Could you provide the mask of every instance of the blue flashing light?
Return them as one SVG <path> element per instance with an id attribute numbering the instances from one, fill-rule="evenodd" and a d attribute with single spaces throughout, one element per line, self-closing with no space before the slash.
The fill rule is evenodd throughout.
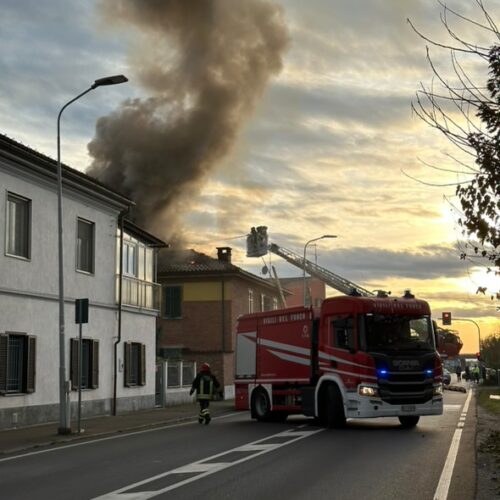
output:
<path id="1" fill-rule="evenodd" d="M 379 369 L 378 372 L 379 376 L 381 376 L 382 377 L 387 375 L 388 373 L 389 372 L 385 369 Z"/>
<path id="2" fill-rule="evenodd" d="M 431 369 L 427 369 L 426 371 L 425 369 L 425 374 L 429 376 L 432 376 L 433 374 L 433 370 Z"/>

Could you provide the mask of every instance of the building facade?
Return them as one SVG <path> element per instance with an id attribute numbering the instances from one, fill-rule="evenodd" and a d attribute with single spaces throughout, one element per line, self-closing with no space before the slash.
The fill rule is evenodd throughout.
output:
<path id="1" fill-rule="evenodd" d="M 122 221 L 122 215 L 134 202 L 86 175 L 63 165 L 63 210 L 65 363 L 73 417 L 76 411 L 78 382 L 78 343 L 79 326 L 75 322 L 75 299 L 85 298 L 89 300 L 88 323 L 82 325 L 82 417 L 154 406 L 155 392 L 155 336 L 158 307 L 158 290 L 154 283 L 154 250 L 150 247 L 159 245 L 159 240 Z M 59 338 L 57 167 L 56 162 L 4 136 L 0 137 L 0 429 L 56 421 L 59 414 Z M 123 246 L 129 266 L 120 274 L 120 250 Z M 120 282 L 123 289 L 123 300 L 119 301 Z"/>
<path id="2" fill-rule="evenodd" d="M 180 251 L 166 250 L 161 252 L 158 265 L 158 280 L 162 287 L 161 315 L 158 319 L 158 356 L 169 361 L 169 380 L 175 379 L 174 383 L 168 382 L 168 393 L 178 396 L 177 401 L 186 400 L 186 393 L 192 381 L 192 367 L 208 361 L 224 389 L 225 398 L 234 397 L 235 332 L 238 317 L 243 314 L 268 310 L 278 309 L 280 302 L 280 292 L 273 283 L 245 271 L 231 263 L 231 249 L 227 247 L 219 247 L 216 259 L 192 250 Z"/>
<path id="3" fill-rule="evenodd" d="M 304 280 L 305 282 L 306 298 L 305 305 L 312 305 L 314 307 L 320 307 L 326 296 L 326 290 L 325 283 L 317 278 L 308 276 L 306 276 L 305 281 L 303 277 L 289 278 L 281 278 L 280 281 L 282 286 L 287 289 L 290 293 L 287 299 L 287 307 L 302 306 L 304 305 Z"/>

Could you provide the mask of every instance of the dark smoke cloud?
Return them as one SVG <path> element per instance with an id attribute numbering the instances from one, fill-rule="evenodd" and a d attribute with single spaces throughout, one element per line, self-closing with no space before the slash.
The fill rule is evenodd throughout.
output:
<path id="1" fill-rule="evenodd" d="M 148 91 L 150 98 L 125 101 L 115 112 L 97 121 L 95 138 L 88 145 L 93 160 L 88 173 L 131 197 L 137 204 L 134 216 L 137 223 L 165 238 L 173 238 L 183 232 L 177 227 L 180 214 L 189 208 L 190 200 L 198 191 L 201 183 L 214 166 L 230 151 L 242 123 L 248 118 L 272 75 L 279 72 L 282 64 L 281 57 L 288 41 L 282 10 L 270 2 L 261 0 L 101 0 L 100 7 L 106 23 L 117 24 L 137 29 L 137 38 L 130 55 L 132 68 L 141 84 Z"/>

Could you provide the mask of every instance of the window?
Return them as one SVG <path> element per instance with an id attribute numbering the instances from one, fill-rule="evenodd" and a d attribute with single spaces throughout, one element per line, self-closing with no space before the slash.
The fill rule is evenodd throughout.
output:
<path id="1" fill-rule="evenodd" d="M 367 346 L 367 350 L 375 350 L 379 351 L 396 349 L 401 352 L 415 350 L 419 350 L 434 351 L 434 344 L 432 326 L 429 316 L 417 316 L 413 317 L 405 316 L 397 316 L 373 314 L 367 314 L 365 317 L 365 333 Z"/>
<path id="2" fill-rule="evenodd" d="M 82 219 L 78 219 L 77 224 L 77 261 L 76 266 L 77 270 L 89 273 L 94 273 L 94 223 Z"/>
<path id="3" fill-rule="evenodd" d="M 31 211 L 31 201 L 11 193 L 7 193 L 6 241 L 6 253 L 9 255 L 30 259 L 30 249 L 31 229 L 30 225 Z"/>
<path id="4" fill-rule="evenodd" d="M 141 385 L 142 387 L 146 382 L 146 348 L 145 344 L 133 342 L 125 342 L 125 371 L 124 384 L 128 387 Z"/>
<path id="5" fill-rule="evenodd" d="M 337 316 L 332 319 L 331 325 L 333 337 L 333 346 L 343 349 L 355 349 L 355 342 L 353 326 L 353 316 Z"/>
<path id="6" fill-rule="evenodd" d="M 35 391 L 35 373 L 36 351 L 36 338 L 25 334 L 8 333 L 6 334 L 0 334 L 0 394 L 31 393 Z"/>
<path id="7" fill-rule="evenodd" d="M 248 313 L 253 313 L 254 311 L 254 295 L 253 290 L 248 290 Z"/>
<path id="8" fill-rule="evenodd" d="M 275 297 L 274 296 L 272 300 L 273 304 L 273 310 L 277 310 L 279 308 L 278 305 L 278 299 Z"/>
<path id="9" fill-rule="evenodd" d="M 167 387 L 172 388 L 179 387 L 190 387 L 196 375 L 195 370 L 195 363 L 187 361 L 179 361 L 175 360 L 171 361 L 169 360 L 167 363 Z"/>
<path id="10" fill-rule="evenodd" d="M 123 246 L 123 272 L 125 275 L 137 277 L 137 246 L 131 243 L 125 242 Z"/>
<path id="11" fill-rule="evenodd" d="M 182 286 L 163 286 L 164 306 L 164 318 L 171 319 L 177 319 L 182 317 Z"/>
<path id="12" fill-rule="evenodd" d="M 261 311 L 263 312 L 272 310 L 273 306 L 272 302 L 272 298 L 263 294 L 261 294 Z"/>
<path id="13" fill-rule="evenodd" d="M 94 389 L 98 387 L 99 381 L 99 341 L 91 339 L 82 339 L 82 368 L 81 389 Z M 79 339 L 71 339 L 71 348 L 70 367 L 71 381 L 73 390 L 78 390 L 78 349 Z"/>

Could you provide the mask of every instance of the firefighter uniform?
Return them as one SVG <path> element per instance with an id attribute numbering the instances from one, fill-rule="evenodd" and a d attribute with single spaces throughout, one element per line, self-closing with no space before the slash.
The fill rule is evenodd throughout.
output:
<path id="1" fill-rule="evenodd" d="M 213 399 L 215 392 L 219 390 L 220 385 L 217 379 L 211 372 L 208 363 L 204 363 L 201 367 L 201 369 L 193 381 L 190 392 L 190 396 L 195 390 L 197 394 L 197 400 L 200 406 L 200 410 L 198 420 L 200 424 L 209 425 L 211 418 L 209 408 L 209 402 Z"/>

